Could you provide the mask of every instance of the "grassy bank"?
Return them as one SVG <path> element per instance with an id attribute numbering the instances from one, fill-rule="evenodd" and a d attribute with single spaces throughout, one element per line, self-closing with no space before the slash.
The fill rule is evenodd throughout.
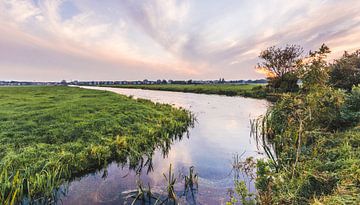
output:
<path id="1" fill-rule="evenodd" d="M 262 146 L 267 158 L 255 161 L 251 158 L 246 159 L 238 167 L 255 180 L 256 194 L 249 193 L 245 183 L 240 180 L 235 181 L 235 191 L 238 197 L 232 195 L 228 204 L 232 205 L 239 198 L 245 205 L 256 204 L 289 204 L 303 205 L 307 204 L 320 205 L 360 204 L 360 85 L 357 78 L 360 73 L 360 51 L 350 54 L 346 52 L 340 59 L 328 64 L 326 59 L 331 50 L 324 44 L 316 51 L 310 51 L 308 56 L 301 58 L 302 48 L 295 45 L 287 45 L 285 49 L 281 48 L 271 47 L 261 52 L 260 57 L 264 60 L 261 65 L 275 76 L 269 79 L 269 88 L 279 91 L 290 90 L 295 91 L 290 93 L 283 93 L 275 103 L 270 107 L 265 115 L 259 119 L 252 121 L 252 133 L 258 144 Z M 300 88 L 296 83 L 299 79 L 303 82 Z M 293 71 L 285 71 L 292 65 Z"/>
<path id="2" fill-rule="evenodd" d="M 157 84 L 155 85 L 112 85 L 109 87 L 130 88 L 140 89 L 157 90 L 169 91 L 182 92 L 196 93 L 209 94 L 214 94 L 232 96 L 240 96 L 258 98 L 266 98 L 267 96 L 264 85 L 254 84 L 208 84 L 204 85 L 190 84 L 185 85 L 177 84 Z"/>
<path id="3" fill-rule="evenodd" d="M 171 141 L 182 136 L 192 122 L 191 116 L 187 111 L 162 104 L 156 104 L 146 100 L 137 100 L 109 92 L 92 90 L 70 87 L 1 87 L 0 92 L 0 204 L 9 204 L 18 202 L 21 198 L 49 200 L 43 196 L 52 197 L 53 189 L 72 177 L 85 173 L 103 166 L 113 160 L 124 162 L 128 159 L 132 166 L 136 166 L 139 160 L 145 155 L 151 155 L 155 148 L 160 147 L 166 151 Z"/>
<path id="4" fill-rule="evenodd" d="M 268 152 L 269 160 L 265 161 L 258 161 L 256 185 L 258 192 L 258 203 L 263 204 L 314 204 L 318 205 L 327 204 L 360 204 L 360 86 L 353 88 L 351 93 L 329 87 L 317 87 L 308 91 L 285 95 L 270 109 L 262 121 L 257 124 L 260 129 L 256 136 L 259 142 L 268 150 L 273 149 L 273 152 Z"/>

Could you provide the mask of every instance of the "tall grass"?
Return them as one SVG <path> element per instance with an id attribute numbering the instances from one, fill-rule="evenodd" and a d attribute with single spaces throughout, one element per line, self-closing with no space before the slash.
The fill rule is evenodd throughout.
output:
<path id="1" fill-rule="evenodd" d="M 286 95 L 271 108 L 263 118 L 252 122 L 253 134 L 268 156 L 267 160 L 258 160 L 257 165 L 256 187 L 258 191 L 258 203 L 263 204 L 360 204 L 360 145 L 360 130 L 355 126 L 360 124 L 360 119 L 356 113 L 360 112 L 360 107 L 353 101 L 359 97 L 358 92 L 347 93 L 328 87 L 319 87 L 310 91 L 290 95 Z"/>
<path id="2" fill-rule="evenodd" d="M 10 204 L 19 203 L 23 198 L 29 201 L 44 200 L 52 200 L 56 197 L 53 192 L 65 182 L 75 176 L 81 175 L 104 166 L 111 161 L 125 162 L 129 161 L 132 166 L 136 167 L 143 159 L 144 155 L 150 156 L 156 148 L 168 148 L 173 140 L 181 138 L 193 121 L 191 114 L 183 109 L 177 109 L 171 106 L 140 99 L 136 100 L 123 96 L 108 92 L 66 87 L 9 87 L 0 89 L 0 204 Z"/>

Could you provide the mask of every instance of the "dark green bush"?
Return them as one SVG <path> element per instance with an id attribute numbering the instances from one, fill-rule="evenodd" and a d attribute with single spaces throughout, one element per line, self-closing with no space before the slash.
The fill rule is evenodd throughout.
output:
<path id="1" fill-rule="evenodd" d="M 344 106 L 341 110 L 341 115 L 343 122 L 344 125 L 347 126 L 354 126 L 360 123 L 360 85 L 356 86 L 353 86 L 351 93 L 347 96 L 345 102 Z"/>
<path id="2" fill-rule="evenodd" d="M 360 84 L 360 50 L 358 50 L 352 53 L 345 52 L 343 56 L 339 59 L 334 62 L 330 67 L 330 81 L 329 81 L 332 86 L 350 91 L 355 84 L 355 86 L 359 84 Z"/>
<path id="3" fill-rule="evenodd" d="M 267 85 L 269 89 L 274 91 L 277 92 L 294 92 L 299 90 L 298 81 L 298 76 L 294 73 L 287 73 L 280 77 L 274 77 L 268 78 L 268 85 Z"/>

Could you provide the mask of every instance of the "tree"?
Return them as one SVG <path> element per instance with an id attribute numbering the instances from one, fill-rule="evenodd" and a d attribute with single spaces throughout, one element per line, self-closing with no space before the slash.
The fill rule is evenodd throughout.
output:
<path id="1" fill-rule="evenodd" d="M 328 85 L 329 73 L 329 66 L 326 60 L 327 55 L 331 52 L 329 48 L 325 44 L 321 44 L 323 45 L 316 51 L 311 51 L 309 52 L 309 56 L 303 61 L 306 61 L 302 63 L 302 68 L 300 72 L 301 74 L 301 79 L 303 83 L 303 89 L 305 90 L 316 89 L 320 87 L 323 87 Z"/>
<path id="2" fill-rule="evenodd" d="M 59 83 L 62 85 L 67 85 L 67 84 L 66 80 L 63 80 Z"/>
<path id="3" fill-rule="evenodd" d="M 272 46 L 261 52 L 259 56 L 264 62 L 259 63 L 257 68 L 265 69 L 268 73 L 268 86 L 276 90 L 288 92 L 289 91 L 294 91 L 298 89 L 297 80 L 298 82 L 297 71 L 302 60 L 301 56 L 303 52 L 303 48 L 297 45 L 286 45 L 284 48 Z"/>
<path id="4" fill-rule="evenodd" d="M 358 50 L 350 54 L 348 52 L 344 52 L 343 56 L 339 59 L 334 62 L 330 67 L 330 77 L 329 82 L 332 86 L 350 91 L 354 85 L 356 85 L 360 84 L 360 50 Z"/>

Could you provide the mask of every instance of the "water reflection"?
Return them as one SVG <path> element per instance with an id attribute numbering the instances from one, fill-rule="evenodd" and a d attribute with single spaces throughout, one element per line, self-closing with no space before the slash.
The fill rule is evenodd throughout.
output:
<path id="1" fill-rule="evenodd" d="M 138 189 L 137 180 L 139 179 L 145 188 L 150 184 L 152 192 L 162 195 L 166 195 L 166 184 L 163 174 L 168 172 L 171 163 L 175 174 L 179 178 L 174 187 L 177 194 L 184 204 L 188 204 L 191 199 L 189 194 L 184 194 L 185 184 L 181 174 L 189 175 L 189 167 L 194 166 L 198 176 L 198 190 L 193 194 L 198 204 L 225 204 L 228 188 L 234 187 L 233 176 L 228 174 L 232 171 L 232 160 L 235 153 L 244 153 L 242 157 L 246 158 L 252 156 L 256 158 L 261 157 L 257 150 L 256 143 L 249 138 L 250 128 L 249 120 L 264 114 L 268 105 L 267 101 L 246 98 L 171 92 L 113 88 L 90 88 L 108 90 L 118 93 L 151 100 L 156 102 L 173 104 L 190 110 L 195 114 L 197 121 L 188 134 L 189 138 L 185 137 L 179 141 L 165 143 L 158 149 L 138 161 L 135 165 L 112 163 L 104 170 L 76 179 L 69 184 L 67 195 L 61 198 L 63 204 L 124 204 L 129 203 L 126 196 L 129 192 Z M 250 189 L 254 192 L 254 185 L 250 182 Z M 250 181 L 239 173 L 239 178 Z M 164 152 L 164 148 L 167 148 L 168 152 Z"/>

